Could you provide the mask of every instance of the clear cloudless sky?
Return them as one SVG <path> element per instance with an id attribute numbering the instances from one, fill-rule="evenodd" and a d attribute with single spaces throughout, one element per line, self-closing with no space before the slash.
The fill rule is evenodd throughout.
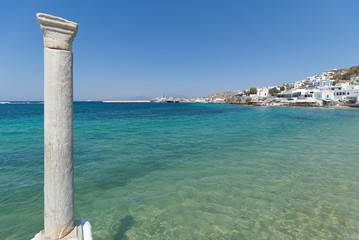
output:
<path id="1" fill-rule="evenodd" d="M 142 96 L 155 97 L 163 95 L 200 96 L 225 90 L 233 90 L 276 85 L 303 79 L 333 68 L 342 68 L 359 65 L 359 0 L 353 0 L 215 0 L 142 0 L 88 1 L 17 0 L 0 2 L 0 100 L 43 100 L 43 39 L 35 14 L 39 12 L 55 15 L 79 23 L 79 30 L 73 44 L 74 60 L 74 100 L 101 100 L 135 98 Z"/>

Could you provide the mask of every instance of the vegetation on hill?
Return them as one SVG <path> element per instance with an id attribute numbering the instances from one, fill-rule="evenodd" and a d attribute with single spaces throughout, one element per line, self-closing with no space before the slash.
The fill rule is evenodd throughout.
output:
<path id="1" fill-rule="evenodd" d="M 250 88 L 249 93 L 250 94 L 257 94 L 257 88 Z"/>
<path id="2" fill-rule="evenodd" d="M 272 87 L 269 91 L 270 95 L 272 96 L 276 96 L 282 91 L 278 90 L 275 86 L 273 89 Z M 284 86 L 283 89 L 284 91 Z"/>
<path id="3" fill-rule="evenodd" d="M 340 80 L 337 82 L 344 81 L 342 80 L 346 81 L 350 80 L 350 78 L 355 76 L 359 76 L 359 64 L 358 66 L 354 66 L 350 68 L 344 69 L 340 69 L 335 71 L 334 73 L 334 77 L 338 80 Z"/>

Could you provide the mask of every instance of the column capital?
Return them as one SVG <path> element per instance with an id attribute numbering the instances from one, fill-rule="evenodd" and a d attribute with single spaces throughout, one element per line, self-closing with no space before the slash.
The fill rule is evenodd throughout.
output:
<path id="1" fill-rule="evenodd" d="M 36 16 L 41 29 L 43 33 L 44 43 L 44 47 L 47 48 L 54 49 L 65 50 L 72 51 L 72 43 L 77 33 L 78 28 L 78 24 L 59 17 L 54 16 L 42 13 L 37 13 Z"/>

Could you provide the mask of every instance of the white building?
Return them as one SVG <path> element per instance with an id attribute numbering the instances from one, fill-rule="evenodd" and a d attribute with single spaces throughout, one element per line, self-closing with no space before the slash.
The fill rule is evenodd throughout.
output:
<path id="1" fill-rule="evenodd" d="M 318 100 L 337 100 L 344 101 L 349 98 L 353 98 L 358 99 L 359 95 L 359 86 L 357 85 L 353 85 L 349 83 L 344 83 L 333 86 L 327 86 L 318 88 L 320 92 L 319 92 L 315 94 L 315 99 Z"/>
<path id="2" fill-rule="evenodd" d="M 316 76 L 308 77 L 306 79 L 308 83 L 308 87 L 317 87 L 332 86 L 335 80 L 333 76 L 332 76 L 334 73 L 334 71 L 326 71 L 328 72 L 324 72 Z"/>
<path id="3" fill-rule="evenodd" d="M 293 83 L 291 83 L 289 84 L 290 88 L 299 88 L 303 86 L 307 80 L 305 78 L 304 80 L 300 80 Z"/>
<path id="4" fill-rule="evenodd" d="M 267 98 L 268 96 L 269 91 L 267 87 L 262 87 L 264 88 L 257 88 L 257 96 L 260 98 Z"/>
<path id="5" fill-rule="evenodd" d="M 291 90 L 283 91 L 283 92 L 278 94 L 278 97 L 281 98 L 294 98 L 292 99 L 307 97 L 308 93 L 312 90 L 300 89 L 289 89 Z"/>

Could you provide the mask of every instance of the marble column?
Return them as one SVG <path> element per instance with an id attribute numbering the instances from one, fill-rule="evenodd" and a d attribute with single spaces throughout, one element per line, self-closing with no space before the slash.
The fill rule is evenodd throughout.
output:
<path id="1" fill-rule="evenodd" d="M 74 191 L 73 187 L 74 181 L 73 154 L 73 64 L 72 43 L 77 33 L 78 24 L 61 18 L 41 13 L 37 13 L 37 19 L 43 33 L 44 45 L 44 151 L 44 231 L 41 232 L 41 239 L 83 239 L 77 237 L 79 231 L 75 228 L 74 215 Z"/>

